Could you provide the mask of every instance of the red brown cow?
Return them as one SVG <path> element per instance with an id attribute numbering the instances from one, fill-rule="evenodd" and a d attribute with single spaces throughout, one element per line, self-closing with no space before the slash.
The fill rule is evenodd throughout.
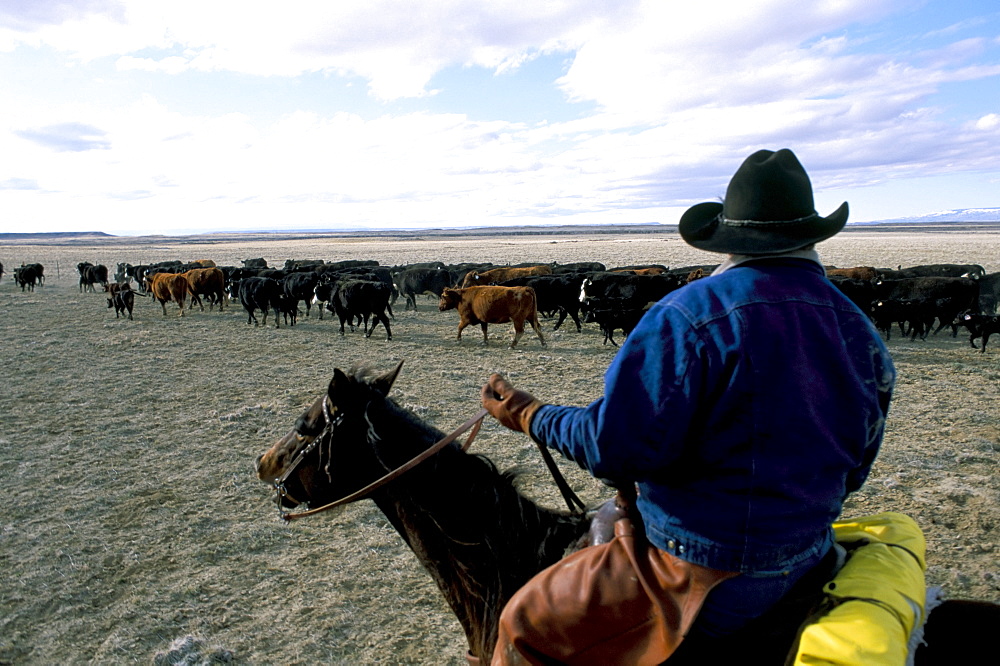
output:
<path id="1" fill-rule="evenodd" d="M 472 271 L 467 274 L 462 284 L 463 288 L 474 286 L 495 284 L 518 278 L 552 274 L 552 268 L 548 264 L 528 267 L 501 267 L 480 272 Z"/>
<path id="2" fill-rule="evenodd" d="M 223 271 L 217 267 L 193 269 L 183 273 L 188 285 L 188 292 L 191 297 L 189 308 L 193 308 L 196 302 L 204 312 L 204 307 L 200 296 L 206 296 L 210 303 L 210 310 L 214 308 L 215 303 L 218 302 L 221 313 L 225 299 L 225 277 Z"/>
<path id="3" fill-rule="evenodd" d="M 660 275 L 667 272 L 667 269 L 660 267 L 647 267 L 645 268 L 631 268 L 613 269 L 608 272 L 619 272 L 632 273 L 636 275 Z"/>
<path id="4" fill-rule="evenodd" d="M 865 266 L 859 266 L 848 268 L 830 268 L 826 269 L 827 276 L 838 276 L 869 281 L 880 277 L 880 273 L 873 267 Z"/>
<path id="5" fill-rule="evenodd" d="M 154 273 L 145 277 L 147 292 L 160 302 L 165 317 L 167 313 L 165 303 L 172 300 L 177 303 L 180 309 L 180 316 L 184 316 L 184 309 L 185 301 L 188 291 L 188 283 L 184 274 L 162 273 Z"/>
<path id="6" fill-rule="evenodd" d="M 535 291 L 529 287 L 475 286 L 457 289 L 447 288 L 443 292 L 438 305 L 440 311 L 457 308 L 460 316 L 457 339 L 460 343 L 463 329 L 472 324 L 481 324 L 485 345 L 488 341 L 488 324 L 513 322 L 515 334 L 509 348 L 514 348 L 523 334 L 525 321 L 530 323 L 542 345 L 545 345 L 537 314 L 537 301 Z"/>

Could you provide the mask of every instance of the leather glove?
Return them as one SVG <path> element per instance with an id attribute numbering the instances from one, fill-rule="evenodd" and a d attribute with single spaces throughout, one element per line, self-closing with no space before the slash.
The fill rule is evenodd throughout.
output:
<path id="1" fill-rule="evenodd" d="M 497 420 L 503 425 L 512 430 L 522 432 L 530 435 L 530 423 L 535 413 L 543 404 L 527 391 L 514 389 L 500 374 L 492 374 L 481 392 L 482 406 Z"/>

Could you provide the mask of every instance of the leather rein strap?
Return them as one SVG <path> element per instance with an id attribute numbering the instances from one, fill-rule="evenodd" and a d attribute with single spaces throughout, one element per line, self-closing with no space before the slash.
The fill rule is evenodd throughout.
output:
<path id="1" fill-rule="evenodd" d="M 472 428 L 472 430 L 462 447 L 463 451 L 467 450 L 478 433 L 484 418 L 488 413 L 486 409 L 482 409 L 451 433 L 414 458 L 363 488 L 340 499 L 317 508 L 294 513 L 287 513 L 281 510 L 281 505 L 279 500 L 279 509 L 282 520 L 289 522 L 295 519 L 312 515 L 362 499 L 378 489 L 389 483 L 434 455 L 453 442 L 462 434 Z M 303 455 L 309 452 L 307 448 L 293 463 L 282 477 L 275 482 L 275 486 L 279 493 L 283 493 L 283 484 L 288 475 L 295 467 Z"/>

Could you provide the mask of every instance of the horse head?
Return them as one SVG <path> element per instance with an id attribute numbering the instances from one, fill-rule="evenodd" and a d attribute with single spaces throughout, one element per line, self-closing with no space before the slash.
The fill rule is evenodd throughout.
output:
<path id="1" fill-rule="evenodd" d="M 344 372 L 336 368 L 325 394 L 317 398 L 296 421 L 292 429 L 256 459 L 255 467 L 258 479 L 275 485 L 279 489 L 278 501 L 288 509 L 305 503 L 316 505 L 348 495 L 385 471 L 373 447 L 357 446 L 359 442 L 366 442 L 371 425 L 365 414 L 370 404 L 385 400 L 402 366 L 401 361 L 393 370 L 372 378 L 361 371 Z"/>

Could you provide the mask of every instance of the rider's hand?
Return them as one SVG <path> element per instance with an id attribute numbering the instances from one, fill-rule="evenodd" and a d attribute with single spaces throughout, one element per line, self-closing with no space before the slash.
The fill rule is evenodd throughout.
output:
<path id="1" fill-rule="evenodd" d="M 496 419 L 505 426 L 515 431 L 523 432 L 530 435 L 530 422 L 535 413 L 543 404 L 532 395 L 525 391 L 514 389 L 500 374 L 493 374 L 482 390 L 481 395 L 483 407 Z"/>

